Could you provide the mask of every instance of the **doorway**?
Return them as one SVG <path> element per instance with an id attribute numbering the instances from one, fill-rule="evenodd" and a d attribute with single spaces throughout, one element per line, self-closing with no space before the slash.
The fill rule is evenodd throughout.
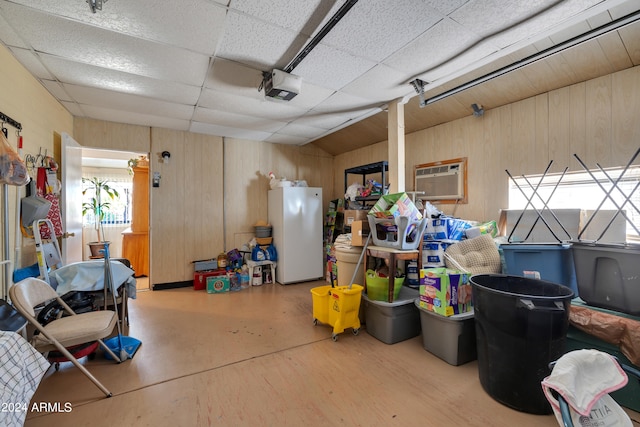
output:
<path id="1" fill-rule="evenodd" d="M 127 258 L 136 272 L 136 279 L 140 284 L 139 289 L 149 288 L 149 260 L 149 218 L 148 153 L 144 153 L 87 148 L 82 147 L 82 177 L 91 179 L 95 177 L 108 182 L 117 192 L 117 196 L 107 201 L 109 205 L 100 224 L 102 239 L 110 241 L 110 257 L 115 258 Z M 96 239 L 97 234 L 95 218 L 83 214 L 83 260 L 89 260 L 91 255 L 88 244 Z M 88 196 L 83 191 L 83 198 Z"/>

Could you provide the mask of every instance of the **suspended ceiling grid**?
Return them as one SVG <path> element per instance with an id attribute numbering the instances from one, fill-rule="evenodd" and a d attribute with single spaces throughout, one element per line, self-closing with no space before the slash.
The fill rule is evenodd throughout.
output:
<path id="1" fill-rule="evenodd" d="M 488 108 L 595 74 L 632 66 L 638 64 L 638 29 L 619 30 L 605 42 L 595 42 L 600 67 L 588 66 L 583 73 L 575 61 L 586 56 L 563 53 L 543 66 L 533 65 L 515 81 L 506 76 L 420 110 L 411 79 L 425 80 L 428 97 L 605 23 L 640 9 L 637 0 L 445 0 L 359 0 L 292 72 L 303 78 L 301 93 L 289 102 L 266 99 L 258 89 L 264 71 L 284 68 L 345 2 L 325 0 L 225 0 L 137 1 L 109 0 L 94 14 L 84 0 L 59 0 L 53 3 L 36 0 L 0 0 L 0 41 L 74 116 L 276 143 L 300 145 L 312 142 L 334 155 L 386 139 L 386 104 L 398 98 L 409 98 L 406 108 L 406 132 L 471 113 L 470 103 L 477 102 Z M 556 71 L 571 68 L 568 77 Z M 627 52 L 615 56 L 612 47 Z"/>

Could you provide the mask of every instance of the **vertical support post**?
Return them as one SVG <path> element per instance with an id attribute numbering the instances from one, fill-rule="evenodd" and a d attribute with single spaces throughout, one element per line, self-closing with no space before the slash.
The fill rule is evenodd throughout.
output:
<path id="1" fill-rule="evenodd" d="M 405 191 L 405 136 L 404 113 L 404 100 L 400 99 L 389 104 L 388 113 L 388 146 L 390 195 L 391 194 Z"/>

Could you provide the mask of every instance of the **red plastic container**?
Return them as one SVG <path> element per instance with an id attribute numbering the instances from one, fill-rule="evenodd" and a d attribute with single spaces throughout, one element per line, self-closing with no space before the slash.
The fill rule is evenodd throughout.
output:
<path id="1" fill-rule="evenodd" d="M 193 282 L 194 286 L 194 290 L 205 290 L 206 288 L 207 277 L 218 276 L 226 274 L 226 270 L 208 270 L 206 271 L 198 271 L 194 273 L 194 280 Z"/>

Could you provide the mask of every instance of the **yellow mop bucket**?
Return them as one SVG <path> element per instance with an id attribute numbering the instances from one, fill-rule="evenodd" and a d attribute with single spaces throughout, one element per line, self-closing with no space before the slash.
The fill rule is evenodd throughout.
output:
<path id="1" fill-rule="evenodd" d="M 358 268 L 361 263 L 369 242 L 371 235 L 368 235 L 367 239 L 351 279 L 350 285 L 346 286 L 334 286 L 334 278 L 331 274 L 331 285 L 316 287 L 311 289 L 313 306 L 313 322 L 315 326 L 319 322 L 333 326 L 333 330 L 332 337 L 333 341 L 337 341 L 338 334 L 344 332 L 345 329 L 352 328 L 354 336 L 358 334 L 360 328 L 359 311 L 362 292 L 364 287 L 357 284 L 353 284 Z"/>
<path id="2" fill-rule="evenodd" d="M 319 322 L 333 326 L 332 340 L 337 341 L 338 334 L 344 332 L 345 329 L 352 328 L 354 336 L 358 334 L 360 327 L 359 312 L 361 297 L 363 286 L 355 284 L 348 286 L 343 286 L 333 287 L 330 285 L 322 286 L 311 289 L 313 305 L 313 321 L 316 326 Z"/>

